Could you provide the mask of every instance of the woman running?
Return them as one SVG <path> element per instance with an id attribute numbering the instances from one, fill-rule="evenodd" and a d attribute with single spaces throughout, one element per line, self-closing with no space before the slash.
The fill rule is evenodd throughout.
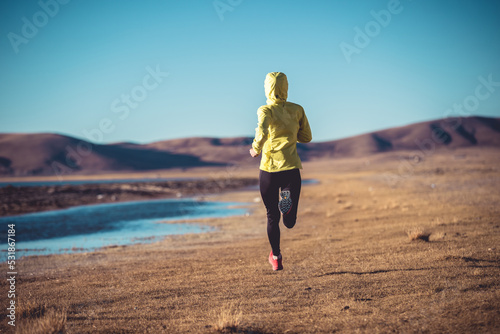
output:
<path id="1" fill-rule="evenodd" d="M 287 101 L 288 82 L 285 74 L 280 72 L 268 73 L 265 80 L 265 92 L 267 99 L 267 105 L 261 106 L 258 110 L 258 124 L 250 153 L 252 157 L 256 157 L 262 153 L 259 178 L 261 195 L 267 211 L 267 231 L 270 244 L 272 249 L 269 255 L 269 261 L 272 266 L 273 270 L 282 270 L 282 256 L 280 250 L 280 233 L 279 224 L 281 213 L 283 217 L 283 223 L 288 228 L 293 228 L 296 223 L 298 204 L 301 188 L 301 181 L 300 170 L 302 166 L 296 147 L 297 142 L 304 143 L 310 142 L 312 138 L 311 130 L 303 108 L 299 105 Z"/>

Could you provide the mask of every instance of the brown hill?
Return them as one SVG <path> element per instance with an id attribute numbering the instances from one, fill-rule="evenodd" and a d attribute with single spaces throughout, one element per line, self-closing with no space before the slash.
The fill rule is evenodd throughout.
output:
<path id="1" fill-rule="evenodd" d="M 145 147 L 155 149 L 200 157 L 202 161 L 222 163 L 230 165 L 239 164 L 258 164 L 258 159 L 250 158 L 249 151 L 253 138 L 248 137 L 226 138 L 215 138 L 199 137 L 197 138 L 190 138 L 178 139 L 156 142 L 145 145 Z"/>
<path id="2" fill-rule="evenodd" d="M 360 156 L 389 151 L 415 150 L 420 151 L 475 146 L 500 148 L 500 118 L 472 117 L 465 118 L 450 118 L 418 123 L 374 132 L 333 141 L 303 144 L 298 144 L 298 152 L 303 161 L 323 158 Z M 144 146 L 166 151 L 197 156 L 204 161 L 237 164 L 255 163 L 255 159 L 249 157 L 248 150 L 253 138 L 244 137 L 223 139 L 213 138 L 191 138 L 170 140 L 152 143 Z"/>
<path id="3" fill-rule="evenodd" d="M 202 161 L 197 157 L 157 150 L 139 145 L 121 144 L 101 145 L 70 137 L 54 134 L 0 134 L 0 176 L 59 175 L 71 173 L 88 174 L 117 171 L 138 171 L 173 168 L 178 167 L 208 166 L 221 165 Z"/>
<path id="4" fill-rule="evenodd" d="M 120 143 L 104 145 L 92 144 L 86 141 L 66 136 L 51 134 L 0 134 L 0 176 L 54 175 L 67 173 L 90 174 L 118 171 L 141 171 L 174 168 L 178 167 L 185 168 L 202 166 L 243 165 L 258 165 L 258 159 L 252 159 L 247 152 L 253 139 L 248 137 L 228 138 L 190 138 L 161 141 L 143 145 L 128 143 Z M 425 153 L 432 150 L 451 149 L 463 147 L 500 147 L 500 118 L 469 117 L 465 118 L 450 118 L 419 123 L 374 132 L 333 141 L 297 145 L 299 154 L 304 161 L 318 159 L 360 156 L 391 151 L 419 151 Z"/>
<path id="5" fill-rule="evenodd" d="M 338 140 L 313 144 L 299 145 L 299 154 L 306 159 L 322 158 L 326 156 L 335 157 L 360 156 L 375 153 L 391 151 L 427 151 L 437 149 L 451 149 L 474 146 L 487 147 L 500 147 L 500 118 L 472 117 L 465 118 L 449 118 L 412 124 L 405 126 L 392 128 Z"/>

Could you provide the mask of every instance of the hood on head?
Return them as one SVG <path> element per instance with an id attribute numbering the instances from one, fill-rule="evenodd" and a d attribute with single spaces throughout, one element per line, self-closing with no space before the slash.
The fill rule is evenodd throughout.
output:
<path id="1" fill-rule="evenodd" d="M 265 81 L 265 92 L 267 99 L 267 104 L 273 104 L 287 101 L 288 82 L 285 74 L 281 72 L 272 72 L 267 74 Z"/>

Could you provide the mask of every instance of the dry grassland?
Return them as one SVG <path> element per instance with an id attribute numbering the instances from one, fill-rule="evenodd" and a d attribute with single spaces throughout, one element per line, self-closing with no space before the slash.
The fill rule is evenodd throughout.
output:
<path id="1" fill-rule="evenodd" d="M 18 263 L 18 333 L 27 333 L 275 333 L 492 333 L 500 331 L 500 150 L 468 150 L 431 153 L 422 161 L 405 164 L 394 154 L 381 154 L 369 157 L 305 163 L 302 176 L 320 181 L 303 187 L 297 226 L 291 230 L 282 229 L 283 271 L 273 272 L 267 261 L 269 247 L 266 234 L 264 210 L 257 190 L 226 193 L 203 199 L 240 201 L 249 207 L 250 215 L 230 218 L 197 220 L 217 227 L 217 231 L 205 234 L 173 236 L 157 243 L 122 247 L 112 247 L 93 253 L 25 258 Z M 232 171 L 236 177 L 257 176 L 257 170 L 237 169 Z M 7 291 L 6 280 L 1 280 L 1 291 Z M 3 315 L 2 330 L 9 331 Z M 387 178 L 387 171 L 400 176 Z M 6 306 L 6 298 L 2 298 L 2 311 Z"/>

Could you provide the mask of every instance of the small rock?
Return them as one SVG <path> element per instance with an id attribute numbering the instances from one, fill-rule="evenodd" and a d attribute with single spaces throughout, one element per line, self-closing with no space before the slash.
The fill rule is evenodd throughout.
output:
<path id="1" fill-rule="evenodd" d="M 351 307 L 347 306 L 344 306 L 346 307 L 343 307 L 341 311 L 345 311 L 349 309 Z"/>

